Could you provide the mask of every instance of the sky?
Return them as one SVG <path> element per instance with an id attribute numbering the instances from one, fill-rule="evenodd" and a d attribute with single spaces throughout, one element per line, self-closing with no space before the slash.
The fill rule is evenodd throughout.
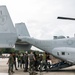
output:
<path id="1" fill-rule="evenodd" d="M 31 37 L 34 37 L 38 39 L 46 39 L 44 40 L 49 39 L 47 40 L 52 39 L 53 39 L 53 36 L 57 35 L 61 35 L 73 37 L 75 33 L 75 21 L 65 20 L 61 20 L 56 18 L 59 16 L 70 17 L 75 18 L 75 0 L 0 0 L 0 5 L 6 5 L 12 20 L 14 25 L 16 24 L 14 23 L 17 23 L 24 22 L 26 25 Z"/>

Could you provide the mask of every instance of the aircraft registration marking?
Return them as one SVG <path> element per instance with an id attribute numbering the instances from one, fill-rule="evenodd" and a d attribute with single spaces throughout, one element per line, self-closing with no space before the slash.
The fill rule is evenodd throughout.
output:
<path id="1" fill-rule="evenodd" d="M 4 25 L 6 21 L 7 17 L 3 15 L 0 15 L 0 25 Z"/>
<path id="2" fill-rule="evenodd" d="M 4 16 L 2 10 L 0 10 L 0 25 L 4 25 L 6 21 L 7 17 L 5 14 Z"/>

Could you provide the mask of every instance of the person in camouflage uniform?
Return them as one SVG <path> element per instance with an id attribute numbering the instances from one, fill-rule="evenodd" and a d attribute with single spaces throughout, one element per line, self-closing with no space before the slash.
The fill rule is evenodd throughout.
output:
<path id="1" fill-rule="evenodd" d="M 26 51 L 24 55 L 24 59 L 23 57 L 25 65 L 24 70 L 24 72 L 27 72 L 28 70 L 28 52 Z"/>
<path id="2" fill-rule="evenodd" d="M 29 67 L 30 71 L 32 68 L 34 71 L 34 62 L 35 64 L 34 60 L 35 62 L 35 57 L 32 51 L 29 55 L 29 59 L 30 63 Z"/>
<path id="3" fill-rule="evenodd" d="M 12 73 L 14 73 L 13 68 L 14 61 L 13 57 L 13 53 L 10 53 L 10 54 L 7 64 L 9 64 L 9 71 L 10 69 Z"/>
<path id="4" fill-rule="evenodd" d="M 19 52 L 17 56 L 18 68 L 21 66 L 21 57 Z"/>

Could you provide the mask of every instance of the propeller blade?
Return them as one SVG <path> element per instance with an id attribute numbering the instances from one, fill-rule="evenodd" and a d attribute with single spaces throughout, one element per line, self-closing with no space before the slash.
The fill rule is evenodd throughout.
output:
<path id="1" fill-rule="evenodd" d="M 75 18 L 71 18 L 65 17 L 57 17 L 57 19 L 61 19 L 70 20 L 75 20 Z"/>

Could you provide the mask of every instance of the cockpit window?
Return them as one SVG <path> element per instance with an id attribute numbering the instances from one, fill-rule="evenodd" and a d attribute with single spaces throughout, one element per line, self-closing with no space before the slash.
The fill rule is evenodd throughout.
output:
<path id="1" fill-rule="evenodd" d="M 63 55 L 65 55 L 65 52 L 60 53 Z"/>

